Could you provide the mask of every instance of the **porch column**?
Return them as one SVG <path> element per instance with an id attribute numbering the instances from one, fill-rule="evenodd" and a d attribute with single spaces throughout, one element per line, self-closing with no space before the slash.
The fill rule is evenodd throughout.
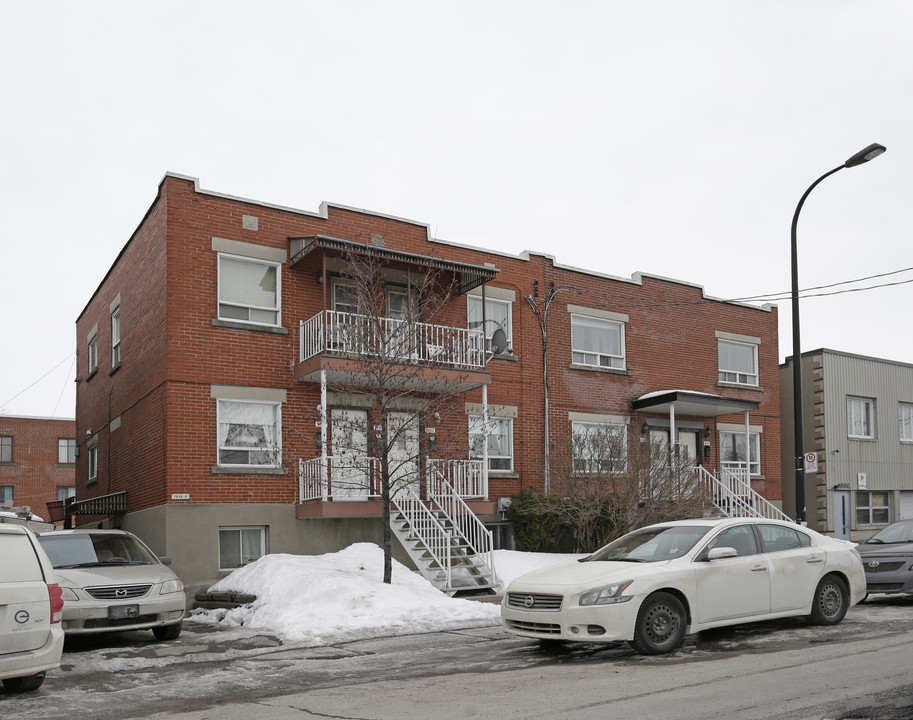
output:
<path id="1" fill-rule="evenodd" d="M 745 481 L 747 486 L 750 487 L 750 478 L 751 474 L 750 469 L 750 430 L 749 411 L 745 410 L 745 435 L 746 457 L 746 476 Z"/>
<path id="2" fill-rule="evenodd" d="M 489 433 L 488 418 L 488 399 L 487 384 L 483 384 L 482 389 L 482 394 L 483 446 L 482 486 L 483 498 L 487 502 L 489 498 L 489 493 L 488 474 L 489 470 L 488 453 L 488 437 Z"/>
<path id="3" fill-rule="evenodd" d="M 321 461 L 321 483 L 322 501 L 328 501 L 328 480 L 329 476 L 328 469 L 327 443 L 328 435 L 327 420 L 328 422 L 327 405 L 327 393 L 326 370 L 321 367 L 320 374 L 320 388 L 321 394 L 320 409 Z"/>

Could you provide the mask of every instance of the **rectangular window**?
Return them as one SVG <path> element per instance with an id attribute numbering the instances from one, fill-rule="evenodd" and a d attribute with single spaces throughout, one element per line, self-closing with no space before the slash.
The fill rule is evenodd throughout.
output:
<path id="1" fill-rule="evenodd" d="M 271 402 L 259 402 L 224 400 L 218 400 L 218 464 L 225 466 L 245 466 L 276 467 L 281 463 L 280 430 L 280 404 Z"/>
<path id="2" fill-rule="evenodd" d="M 624 324 L 622 323 L 583 315 L 571 314 L 571 327 L 572 363 L 605 368 L 625 369 Z"/>
<path id="3" fill-rule="evenodd" d="M 219 571 L 230 571 L 248 564 L 262 557 L 265 553 L 265 527 L 226 527 L 219 529 Z"/>
<path id="4" fill-rule="evenodd" d="M 76 440 L 68 438 L 60 438 L 58 441 L 58 464 L 72 464 L 76 462 Z"/>
<path id="5" fill-rule="evenodd" d="M 913 404 L 909 403 L 899 403 L 899 435 L 901 442 L 913 442 Z"/>
<path id="6" fill-rule="evenodd" d="M 513 471 L 513 463 L 512 418 L 505 418 L 488 416 L 488 463 L 490 471 Z M 483 417 L 472 415 L 469 420 L 470 459 L 482 459 L 484 452 L 484 431 Z"/>
<path id="7" fill-rule="evenodd" d="M 467 295 L 467 313 L 468 329 L 473 330 L 484 330 L 487 351 L 491 352 L 491 342 L 494 332 L 499 329 L 503 330 L 506 337 L 508 349 L 512 348 L 512 304 L 508 301 L 489 298 L 485 297 L 484 310 L 484 321 L 485 325 L 483 329 L 483 304 L 481 296 Z"/>
<path id="8" fill-rule="evenodd" d="M 867 525 L 888 524 L 890 520 L 890 493 L 885 491 L 856 491 L 856 519 L 857 525 Z"/>
<path id="9" fill-rule="evenodd" d="M 112 359 L 112 367 L 117 367 L 120 363 L 120 308 L 116 307 L 111 313 Z"/>
<path id="10" fill-rule="evenodd" d="M 57 496 L 57 500 L 65 500 L 71 497 L 75 497 L 75 487 L 67 486 L 61 486 L 56 489 Z"/>
<path id="11" fill-rule="evenodd" d="M 13 462 L 13 438 L 10 436 L 0 436 L 0 462 L 9 463 Z"/>
<path id="12" fill-rule="evenodd" d="M 98 458 L 97 445 L 88 447 L 87 451 L 88 459 L 88 479 L 93 480 L 97 478 L 98 470 Z"/>
<path id="13" fill-rule="evenodd" d="M 219 319 L 273 326 L 280 325 L 280 264 L 266 261 L 220 254 L 218 283 Z"/>
<path id="14" fill-rule="evenodd" d="M 874 420 L 874 400 L 869 398 L 847 397 L 847 406 L 848 437 L 857 438 L 874 439 L 875 435 Z"/>
<path id="15" fill-rule="evenodd" d="M 745 433 L 731 432 L 720 432 L 721 444 L 721 463 L 722 467 L 733 470 L 744 470 L 746 466 L 745 444 L 746 438 Z M 750 462 L 749 471 L 751 475 L 761 475 L 760 456 L 760 435 L 756 433 L 749 433 L 750 454 L 749 458 Z"/>
<path id="16" fill-rule="evenodd" d="M 0 503 L 6 506 L 12 506 L 14 496 L 13 492 L 14 490 L 13 486 L 0 486 Z"/>
<path id="17" fill-rule="evenodd" d="M 626 471 L 627 445 L 626 426 L 616 424 L 572 421 L 573 460 L 574 472 L 584 474 L 621 473 Z"/>
<path id="18" fill-rule="evenodd" d="M 718 348 L 719 366 L 719 382 L 757 386 L 759 382 L 758 371 L 757 345 L 727 340 L 719 340 Z"/>
<path id="19" fill-rule="evenodd" d="M 91 374 L 97 370 L 98 361 L 97 340 L 97 336 L 93 336 L 88 342 L 88 373 Z"/>

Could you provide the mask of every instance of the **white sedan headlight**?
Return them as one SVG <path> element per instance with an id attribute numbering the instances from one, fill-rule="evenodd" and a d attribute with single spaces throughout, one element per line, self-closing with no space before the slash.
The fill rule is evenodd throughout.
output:
<path id="1" fill-rule="evenodd" d="M 579 606 L 588 606 L 614 604 L 626 602 L 630 600 L 633 596 L 624 596 L 620 594 L 634 581 L 631 580 L 613 584 L 581 595 L 579 602 Z"/>
<path id="2" fill-rule="evenodd" d="M 180 591 L 183 589 L 183 585 L 182 581 L 178 579 L 164 581 L 159 594 L 168 594 Z"/>

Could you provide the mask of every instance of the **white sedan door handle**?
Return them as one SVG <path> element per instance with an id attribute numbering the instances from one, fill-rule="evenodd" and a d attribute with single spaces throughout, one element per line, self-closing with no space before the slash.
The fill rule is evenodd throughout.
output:
<path id="1" fill-rule="evenodd" d="M 764 566 L 757 566 L 753 568 L 752 567 L 752 572 L 763 572 L 768 570 L 767 565 L 762 565 Z"/>
<path id="2" fill-rule="evenodd" d="M 807 560 L 807 563 L 818 563 L 823 562 L 823 558 L 818 557 L 814 557 Z"/>

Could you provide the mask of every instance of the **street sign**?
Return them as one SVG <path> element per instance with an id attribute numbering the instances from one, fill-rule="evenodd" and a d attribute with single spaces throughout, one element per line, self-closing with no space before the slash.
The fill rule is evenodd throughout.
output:
<path id="1" fill-rule="evenodd" d="M 805 473 L 818 473 L 818 457 L 816 452 L 810 452 L 805 454 Z"/>

